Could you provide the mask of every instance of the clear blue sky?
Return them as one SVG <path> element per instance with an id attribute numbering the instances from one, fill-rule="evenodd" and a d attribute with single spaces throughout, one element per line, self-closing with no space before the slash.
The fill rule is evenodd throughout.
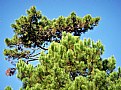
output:
<path id="1" fill-rule="evenodd" d="M 97 27 L 92 31 L 87 32 L 87 33 L 82 35 L 82 38 L 90 38 L 94 40 L 94 41 L 101 40 L 105 47 L 105 52 L 103 56 L 105 58 L 110 57 L 108 56 L 114 55 L 117 61 L 116 67 L 117 65 L 117 67 L 121 66 L 121 22 L 121 0 L 0 0 L 0 56 L 0 90 L 3 90 L 5 86 L 9 85 L 13 87 L 14 90 L 18 90 L 22 85 L 22 84 L 16 77 L 16 75 L 15 75 L 11 77 L 7 77 L 5 74 L 5 70 L 10 67 L 12 67 L 12 65 L 6 61 L 4 59 L 3 51 L 6 47 L 4 43 L 4 39 L 7 37 L 12 37 L 13 35 L 13 31 L 11 27 L 10 26 L 11 23 L 15 23 L 13 22 L 22 15 L 26 15 L 25 11 L 34 5 L 36 6 L 38 10 L 41 10 L 44 15 L 51 19 L 56 18 L 61 15 L 66 16 L 67 16 L 71 13 L 70 12 L 74 11 L 78 14 L 77 15 L 82 17 L 87 14 L 91 14 L 93 17 L 98 16 L 102 17 L 101 18 L 101 20 L 98 27 Z"/>

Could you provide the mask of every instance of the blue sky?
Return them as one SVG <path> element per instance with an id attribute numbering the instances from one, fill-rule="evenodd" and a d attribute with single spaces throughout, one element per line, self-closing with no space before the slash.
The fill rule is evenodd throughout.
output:
<path id="1" fill-rule="evenodd" d="M 3 90 L 5 86 L 9 85 L 13 87 L 14 90 L 18 90 L 22 85 L 21 81 L 16 78 L 16 75 L 15 75 L 11 77 L 7 77 L 5 74 L 5 70 L 10 67 L 12 67 L 12 65 L 8 62 L 4 60 L 4 58 L 3 51 L 6 47 L 4 43 L 4 39 L 7 37 L 12 37 L 14 33 L 13 34 L 13 30 L 10 26 L 10 24 L 14 23 L 14 21 L 22 15 L 26 15 L 26 10 L 30 8 L 32 5 L 36 6 L 38 10 L 41 10 L 44 15 L 45 15 L 50 19 L 56 18 L 61 15 L 66 16 L 67 16 L 71 13 L 70 12 L 74 11 L 78 14 L 77 15 L 82 17 L 87 14 L 91 14 L 93 16 L 91 17 L 100 16 L 101 18 L 101 20 L 98 26 L 92 31 L 90 31 L 85 34 L 83 34 L 81 38 L 90 38 L 94 40 L 94 41 L 101 40 L 105 47 L 105 52 L 103 56 L 104 58 L 108 58 L 109 56 L 114 55 L 117 61 L 116 67 L 117 65 L 117 67 L 121 66 L 121 22 L 121 4 L 120 6 L 121 0 L 0 0 L 0 44 L 0 86 L 0 90 Z"/>

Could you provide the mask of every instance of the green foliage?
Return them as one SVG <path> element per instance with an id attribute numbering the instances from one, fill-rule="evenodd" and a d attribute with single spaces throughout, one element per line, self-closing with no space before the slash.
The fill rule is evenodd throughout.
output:
<path id="1" fill-rule="evenodd" d="M 115 56 L 108 57 L 110 58 L 104 58 L 103 60 L 102 56 L 104 52 L 104 47 L 101 41 L 94 42 L 93 40 L 89 39 L 80 40 L 79 36 L 83 33 L 88 32 L 86 31 L 91 30 L 96 26 L 97 26 L 100 19 L 99 17 L 94 18 L 89 15 L 87 15 L 82 18 L 78 16 L 73 12 L 67 17 L 60 16 L 60 17 L 56 19 L 50 20 L 45 16 L 43 16 L 39 10 L 38 12 L 34 6 L 27 10 L 27 16 L 23 16 L 16 20 L 15 24 L 11 25 L 14 30 L 15 34 L 12 39 L 7 38 L 5 41 L 6 45 L 11 49 L 5 49 L 4 52 L 5 57 L 6 55 L 6 60 L 10 61 L 13 64 L 14 61 L 17 61 L 16 66 L 16 70 L 18 71 L 17 76 L 23 83 L 23 86 L 19 89 L 22 90 L 121 90 L 121 69 L 119 66 L 118 71 L 115 71 L 116 65 L 116 61 L 114 57 Z M 35 66 L 28 62 L 35 61 L 36 59 L 40 62 Z M 11 90 L 11 88 L 7 86 L 5 90 Z M 47 45 L 50 46 L 46 49 Z M 8 72 L 6 73 L 10 73 L 12 72 Z M 11 74 L 6 74 L 9 75 Z"/>
<path id="2" fill-rule="evenodd" d="M 35 90 L 38 88 L 38 90 L 44 90 L 42 89 L 51 90 L 109 90 L 114 90 L 115 88 L 119 88 L 115 90 L 120 90 L 120 67 L 118 72 L 114 72 L 115 66 L 115 59 L 113 56 L 107 59 L 102 59 L 101 56 L 104 51 L 104 48 L 101 42 L 99 41 L 95 43 L 90 39 L 88 39 L 80 40 L 79 37 L 72 36 L 70 33 L 67 34 L 64 32 L 61 40 L 60 43 L 55 42 L 51 43 L 51 45 L 49 47 L 48 53 L 46 53 L 42 52 L 39 59 L 40 63 L 35 67 L 34 67 L 30 64 L 26 64 L 24 61 L 20 60 L 17 65 L 18 74 L 17 75 L 20 80 L 27 86 L 23 88 L 26 90 L 30 89 Z M 74 75 L 76 76 L 71 75 L 72 72 L 76 72 L 77 70 L 79 73 L 79 75 Z M 103 65 L 103 61 L 107 60 L 107 63 L 104 64 L 105 67 L 106 65 L 106 69 L 104 69 Z"/>
<path id="3" fill-rule="evenodd" d="M 11 90 L 13 89 L 9 86 L 8 86 L 3 90 Z"/>
<path id="4" fill-rule="evenodd" d="M 11 26 L 14 30 L 15 35 L 10 39 L 11 38 L 6 38 L 5 41 L 6 45 L 11 49 L 5 49 L 4 52 L 5 57 L 6 55 L 6 60 L 10 61 L 11 62 L 16 63 L 17 60 L 22 59 L 26 62 L 28 63 L 28 62 L 33 60 L 33 56 L 35 61 L 35 59 L 38 59 L 34 57 L 40 54 L 37 54 L 35 55 L 36 52 L 40 52 L 42 48 L 44 50 L 49 50 L 46 48 L 49 43 L 54 41 L 59 43 L 62 37 L 62 32 L 64 31 L 69 32 L 74 34 L 74 36 L 79 36 L 83 33 L 87 32 L 88 30 L 92 30 L 98 23 L 100 19 L 101 18 L 97 17 L 94 18 L 89 15 L 86 15 L 86 16 L 82 18 L 78 16 L 73 12 L 67 17 L 61 16 L 56 19 L 51 20 L 46 17 L 47 16 L 42 15 L 42 13 L 41 12 L 36 10 L 35 6 L 33 6 L 28 10 L 27 11 L 27 16 L 22 16 L 15 21 L 15 23 L 11 24 Z"/>

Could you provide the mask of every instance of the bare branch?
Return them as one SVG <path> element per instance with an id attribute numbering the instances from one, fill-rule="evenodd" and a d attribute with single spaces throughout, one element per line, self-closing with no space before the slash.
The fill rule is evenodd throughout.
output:
<path id="1" fill-rule="evenodd" d="M 32 61 L 37 61 L 39 59 L 35 58 L 31 58 L 25 62 L 27 63 L 27 64 Z"/>
<path id="2" fill-rule="evenodd" d="M 44 50 L 48 50 L 48 48 L 45 48 L 41 46 L 37 46 Z"/>
<path id="3" fill-rule="evenodd" d="M 38 53 L 36 54 L 28 57 L 34 57 L 40 54 L 41 53 Z"/>

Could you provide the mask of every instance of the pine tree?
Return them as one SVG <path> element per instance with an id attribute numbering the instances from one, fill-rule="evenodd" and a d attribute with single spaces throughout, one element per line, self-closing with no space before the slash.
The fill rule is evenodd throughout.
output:
<path id="1" fill-rule="evenodd" d="M 11 25 L 14 30 L 15 34 L 12 39 L 6 38 L 5 41 L 6 45 L 10 48 L 8 48 L 4 50 L 4 54 L 6 58 L 9 62 L 15 66 L 14 68 L 10 68 L 6 71 L 6 75 L 10 76 L 14 74 L 16 70 L 18 71 L 17 76 L 23 83 L 23 86 L 19 89 L 22 90 L 121 90 L 121 69 L 119 66 L 118 71 L 113 71 L 116 67 L 116 61 L 114 57 L 115 56 L 112 56 L 106 59 L 104 59 L 101 57 L 104 52 L 104 48 L 103 44 L 99 41 L 95 42 L 93 40 L 89 39 L 80 40 L 80 35 L 90 30 L 93 30 L 94 27 L 97 26 L 100 19 L 100 17 L 95 17 L 94 19 L 91 15 L 87 15 L 83 17 L 84 18 L 78 16 L 73 12 L 67 17 L 60 16 L 60 17 L 56 19 L 50 20 L 45 16 L 43 16 L 39 10 L 38 12 L 34 6 L 33 6 L 28 10 L 27 11 L 27 16 L 22 16 L 15 22 L 16 23 Z M 35 66 L 33 65 L 29 62 L 37 60 L 40 62 Z M 5 90 L 11 90 L 10 87 L 6 87 L 9 88 Z"/>

